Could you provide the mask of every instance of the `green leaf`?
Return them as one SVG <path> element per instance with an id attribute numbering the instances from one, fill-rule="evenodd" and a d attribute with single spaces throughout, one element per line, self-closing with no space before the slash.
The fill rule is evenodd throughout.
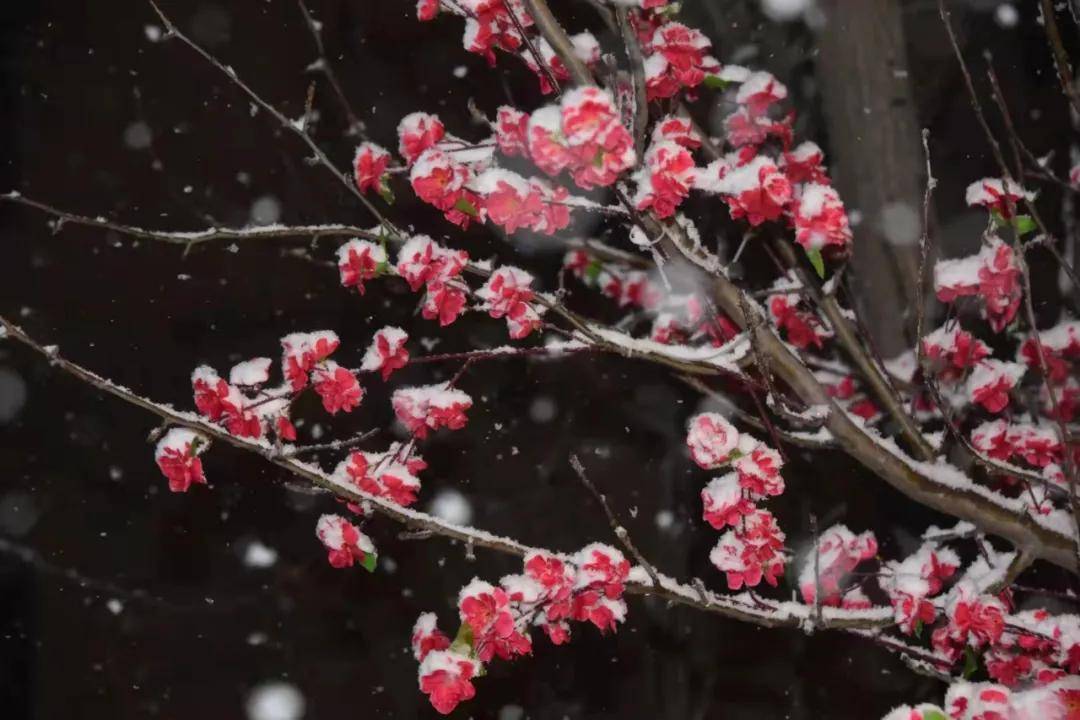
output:
<path id="1" fill-rule="evenodd" d="M 1026 214 L 1024 215 L 1020 215 L 1014 218 L 1013 225 L 1017 234 L 1021 237 L 1035 230 L 1036 228 L 1036 224 L 1032 217 Z"/>
<path id="2" fill-rule="evenodd" d="M 947 716 L 943 713 L 936 709 L 923 712 L 923 720 L 949 720 Z"/>
<path id="3" fill-rule="evenodd" d="M 914 633 L 915 637 L 921 639 L 922 632 L 924 628 L 924 621 L 918 618 L 914 626 Z"/>
<path id="4" fill-rule="evenodd" d="M 993 221 L 995 225 L 999 228 L 1003 228 L 1008 226 L 1008 223 L 998 210 L 994 209 L 990 209 L 990 213 Z"/>
<path id="5" fill-rule="evenodd" d="M 384 174 L 380 180 L 378 191 L 383 200 L 389 205 L 393 205 L 395 201 L 395 195 L 389 183 L 389 177 Z"/>
<path id="6" fill-rule="evenodd" d="M 585 276 L 591 281 L 596 281 L 600 274 L 603 268 L 603 264 L 597 259 L 592 259 L 585 269 Z"/>
<path id="7" fill-rule="evenodd" d="M 965 661 L 963 671 L 963 679 L 969 679 L 978 669 L 978 662 L 977 657 L 971 647 L 967 646 L 965 649 Z"/>
<path id="8" fill-rule="evenodd" d="M 825 267 L 823 258 L 820 249 L 807 249 L 805 252 L 811 264 L 817 273 L 819 278 L 824 279 L 825 275 Z"/>
<path id="9" fill-rule="evenodd" d="M 377 555 L 374 553 L 366 553 L 363 560 L 361 562 L 361 566 L 369 572 L 373 573 L 375 571 L 377 563 Z"/>
<path id="10" fill-rule="evenodd" d="M 704 79 L 704 85 L 709 88 L 722 90 L 726 88 L 730 83 L 724 80 L 717 75 L 707 74 Z"/>
<path id="11" fill-rule="evenodd" d="M 474 637 L 471 627 L 466 623 L 462 623 L 449 649 L 452 651 L 472 656 L 474 643 Z"/>
<path id="12" fill-rule="evenodd" d="M 479 213 L 476 207 L 465 197 L 462 197 L 455 203 L 454 208 L 472 217 L 477 217 Z"/>
<path id="13" fill-rule="evenodd" d="M 602 168 L 604 160 L 604 151 L 598 148 L 592 162 L 593 166 L 597 168 Z"/>

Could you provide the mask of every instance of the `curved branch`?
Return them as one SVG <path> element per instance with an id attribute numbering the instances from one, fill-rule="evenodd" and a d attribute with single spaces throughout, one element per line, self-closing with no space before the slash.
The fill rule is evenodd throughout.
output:
<path id="1" fill-rule="evenodd" d="M 503 537 L 475 528 L 449 522 L 417 510 L 410 509 L 340 482 L 316 465 L 297 460 L 266 441 L 240 438 L 192 413 L 177 410 L 168 405 L 154 402 L 60 355 L 57 347 L 42 345 L 5 317 L 0 316 L 0 337 L 13 339 L 46 358 L 50 364 L 95 388 L 157 416 L 167 423 L 187 428 L 258 456 L 318 488 L 346 501 L 368 503 L 376 513 L 412 529 L 519 557 L 540 550 L 560 557 L 564 554 L 530 546 L 508 537 Z M 671 603 L 693 607 L 734 619 L 767 627 L 799 627 L 809 620 L 812 608 L 796 602 L 751 602 L 739 596 L 725 596 L 685 585 L 656 571 L 657 586 L 651 581 L 628 581 L 627 591 L 636 594 L 659 597 Z M 892 608 L 879 607 L 864 611 L 826 611 L 820 623 L 814 626 L 837 629 L 881 629 L 893 625 Z"/>

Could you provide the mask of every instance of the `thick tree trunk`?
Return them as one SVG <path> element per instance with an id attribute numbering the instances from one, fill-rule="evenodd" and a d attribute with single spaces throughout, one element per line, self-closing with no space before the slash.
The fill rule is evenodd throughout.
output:
<path id="1" fill-rule="evenodd" d="M 827 20 L 819 35 L 818 77 L 822 87 L 829 139 L 828 163 L 837 188 L 850 211 L 857 211 L 862 218 L 856 227 L 852 279 L 857 293 L 860 311 L 881 353 L 888 357 L 912 347 L 909 322 L 915 297 L 924 173 L 923 155 L 910 84 L 899 1 L 895 0 L 826 0 L 823 5 Z"/>

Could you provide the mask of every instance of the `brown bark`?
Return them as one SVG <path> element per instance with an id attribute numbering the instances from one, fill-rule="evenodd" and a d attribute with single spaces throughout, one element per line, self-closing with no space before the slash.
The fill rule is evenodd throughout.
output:
<path id="1" fill-rule="evenodd" d="M 828 18 L 818 38 L 820 52 L 818 67 L 830 142 L 828 155 L 832 177 L 849 210 L 860 212 L 862 219 L 856 227 L 852 276 L 859 299 L 859 309 L 882 354 L 889 357 L 913 346 L 908 320 L 915 315 L 909 311 L 916 295 L 923 174 L 920 139 L 909 80 L 900 6 L 897 0 L 829 0 L 822 5 Z"/>

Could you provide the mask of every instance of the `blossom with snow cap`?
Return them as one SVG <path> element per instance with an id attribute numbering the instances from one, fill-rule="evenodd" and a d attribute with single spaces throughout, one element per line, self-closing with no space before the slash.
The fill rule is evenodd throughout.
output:
<path id="1" fill-rule="evenodd" d="M 397 131 L 399 139 L 399 152 L 409 165 L 415 163 L 424 152 L 442 140 L 445 134 L 445 128 L 438 116 L 422 112 L 414 112 L 403 117 L 398 124 Z"/>
<path id="2" fill-rule="evenodd" d="M 763 579 L 770 585 L 775 587 L 783 573 L 786 557 L 783 550 L 785 535 L 778 526 L 773 515 L 765 510 L 755 509 L 742 520 L 739 526 L 726 532 L 710 553 L 710 561 L 721 571 L 725 573 L 729 589 L 738 590 L 744 586 L 755 588 Z"/>
<path id="3" fill-rule="evenodd" d="M 799 195 L 794 207 L 794 222 L 796 233 L 796 241 L 807 250 L 820 250 L 827 246 L 834 245 L 845 247 L 851 243 L 852 235 L 846 211 L 838 193 L 830 186 L 817 183 L 809 183 L 801 187 Z"/>
<path id="4" fill-rule="evenodd" d="M 1030 200 L 1034 198 L 1034 194 L 1028 191 L 1011 179 L 985 178 L 968 185 L 965 195 L 967 205 L 984 207 L 992 212 L 1005 219 L 1011 218 L 1015 212 L 1017 205 L 1023 200 Z"/>
<path id="5" fill-rule="evenodd" d="M 634 176 L 638 186 L 634 201 L 637 210 L 651 209 L 659 219 L 671 217 L 682 202 L 687 197 L 697 175 L 693 158 L 688 150 L 677 142 L 664 140 L 651 145 L 645 155 L 644 165 Z"/>
<path id="6" fill-rule="evenodd" d="M 341 284 L 346 288 L 355 287 L 362 296 L 365 290 L 364 283 L 379 276 L 386 269 L 387 257 L 385 249 L 382 245 L 366 240 L 352 239 L 337 249 L 338 265 Z"/>
<path id="7" fill-rule="evenodd" d="M 168 479 L 171 492 L 186 492 L 192 484 L 207 484 L 201 461 L 198 456 L 208 445 L 208 441 L 201 435 L 187 428 L 170 428 L 157 443 L 155 450 L 155 460 L 163 475 Z"/>
<path id="8" fill-rule="evenodd" d="M 1023 365 L 992 359 L 987 359 L 979 362 L 971 373 L 966 385 L 968 396 L 973 403 L 977 403 L 991 413 L 999 413 L 1008 406 L 1011 392 L 1026 372 Z"/>
<path id="9" fill-rule="evenodd" d="M 354 157 L 353 166 L 354 180 L 360 192 L 375 191 L 385 193 L 388 189 L 386 182 L 386 173 L 391 157 L 389 151 L 379 145 L 369 142 L 364 142 L 358 147 Z"/>
<path id="10" fill-rule="evenodd" d="M 805 603 L 840 606 L 843 595 L 841 583 L 861 562 L 871 559 L 876 555 L 878 547 L 873 531 L 869 531 L 856 535 L 843 525 L 835 525 L 821 533 L 799 573 L 798 584 Z"/>
<path id="11" fill-rule="evenodd" d="M 374 570 L 376 559 L 375 547 L 369 538 L 347 519 L 335 514 L 324 514 L 319 519 L 316 526 L 316 535 L 327 550 L 329 564 L 336 568 L 344 568 L 358 564 L 370 571 Z"/>
<path id="12" fill-rule="evenodd" d="M 687 443 L 693 460 L 704 469 L 715 469 L 729 462 L 737 446 L 739 439 L 738 430 L 725 418 L 717 413 L 703 413 L 693 417 L 689 422 L 687 437 Z"/>
<path id="13" fill-rule="evenodd" d="M 428 653 L 420 664 L 418 673 L 420 690 L 428 696 L 431 703 L 438 712 L 445 715 L 453 711 L 461 702 L 469 700 L 475 696 L 475 689 L 471 681 L 482 669 L 482 665 L 468 656 L 451 650 L 438 650 Z"/>
<path id="14" fill-rule="evenodd" d="M 486 282 L 476 293 L 476 297 L 482 301 L 481 309 L 495 319 L 506 318 L 511 338 L 518 339 L 526 337 L 539 327 L 542 322 L 540 312 L 532 301 L 535 294 L 531 287 L 533 277 L 525 271 L 511 266 L 502 266 L 493 272 Z"/>
<path id="15" fill-rule="evenodd" d="M 453 430 L 463 428 L 467 421 L 465 413 L 472 405 L 472 399 L 464 392 L 458 389 L 449 387 L 448 382 L 426 386 L 402 388 L 395 391 L 392 397 L 392 404 L 397 417 L 411 434 L 420 439 L 425 438 L 429 431 L 437 430 L 444 427 Z"/>
<path id="16" fill-rule="evenodd" d="M 387 326 L 376 332 L 371 343 L 365 352 L 360 369 L 365 372 L 379 372 L 385 382 L 395 370 L 405 367 L 409 361 L 409 354 L 404 344 L 408 341 L 408 334 L 399 327 Z"/>

